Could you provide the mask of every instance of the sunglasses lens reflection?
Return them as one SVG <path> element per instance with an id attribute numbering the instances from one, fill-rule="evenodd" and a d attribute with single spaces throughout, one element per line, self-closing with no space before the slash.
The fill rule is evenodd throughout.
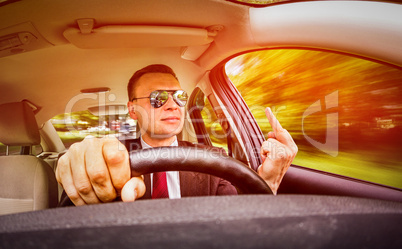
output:
<path id="1" fill-rule="evenodd" d="M 168 101 L 169 97 L 169 93 L 168 91 L 160 90 L 156 90 L 158 91 L 153 91 L 150 96 L 150 100 L 151 104 L 154 108 L 158 108 L 162 106 Z M 183 107 L 185 106 L 187 102 L 188 96 L 186 92 L 182 90 L 176 90 L 172 95 L 173 99 L 178 106 Z"/>
<path id="2" fill-rule="evenodd" d="M 176 91 L 173 95 L 173 98 L 176 103 L 181 107 L 185 106 L 187 102 L 188 97 L 186 92 L 181 90 L 178 90 L 180 91 Z"/>

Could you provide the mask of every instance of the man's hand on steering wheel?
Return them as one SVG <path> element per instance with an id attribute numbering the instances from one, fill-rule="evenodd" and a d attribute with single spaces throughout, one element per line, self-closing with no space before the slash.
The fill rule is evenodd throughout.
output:
<path id="1" fill-rule="evenodd" d="M 131 177 L 128 153 L 124 145 L 120 143 L 116 137 L 111 137 L 97 138 L 89 136 L 81 142 L 73 144 L 66 153 L 59 159 L 56 171 L 56 179 L 64 189 L 69 198 L 76 206 L 80 205 L 100 203 L 112 201 L 121 194 L 122 201 L 133 201 L 143 196 L 145 192 L 145 185 L 141 177 Z"/>

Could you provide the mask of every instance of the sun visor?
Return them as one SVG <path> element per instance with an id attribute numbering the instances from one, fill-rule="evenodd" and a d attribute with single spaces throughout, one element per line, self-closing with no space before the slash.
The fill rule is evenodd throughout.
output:
<path id="1" fill-rule="evenodd" d="M 207 29 L 182 27 L 162 26 L 130 25 L 118 25 L 104 26 L 92 29 L 91 27 L 80 25 L 79 28 L 69 28 L 63 32 L 65 38 L 71 43 L 77 47 L 85 49 L 114 48 L 130 48 L 153 47 L 173 47 L 196 46 L 206 45 L 213 41 L 213 36 L 217 33 L 210 33 Z"/>

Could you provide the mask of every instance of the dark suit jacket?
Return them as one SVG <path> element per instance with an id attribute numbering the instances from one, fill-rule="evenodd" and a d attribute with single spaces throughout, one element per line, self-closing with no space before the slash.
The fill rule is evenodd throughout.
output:
<path id="1" fill-rule="evenodd" d="M 213 176 L 201 173 L 179 171 L 181 197 L 198 196 L 230 195 L 236 195 L 237 192 L 234 186 L 229 182 L 220 178 Z M 213 147 L 202 145 L 197 144 L 197 145 L 184 141 L 178 141 L 178 146 L 191 147 L 197 147 L 215 151 L 222 153 L 225 153 L 222 148 Z M 140 139 L 134 139 L 122 141 L 125 145 L 128 151 L 130 151 L 142 149 Z M 146 192 L 141 199 L 151 199 L 151 184 L 150 175 L 144 175 L 144 180 L 146 187 Z"/>

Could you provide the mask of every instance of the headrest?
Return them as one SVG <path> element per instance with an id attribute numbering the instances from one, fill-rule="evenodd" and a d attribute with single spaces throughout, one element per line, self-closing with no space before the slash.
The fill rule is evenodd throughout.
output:
<path id="1" fill-rule="evenodd" d="M 40 140 L 41 141 L 38 127 L 33 110 L 26 102 L 16 102 L 12 103 L 0 104 L 0 142 L 6 145 L 11 146 L 30 146 L 40 144 Z"/>

